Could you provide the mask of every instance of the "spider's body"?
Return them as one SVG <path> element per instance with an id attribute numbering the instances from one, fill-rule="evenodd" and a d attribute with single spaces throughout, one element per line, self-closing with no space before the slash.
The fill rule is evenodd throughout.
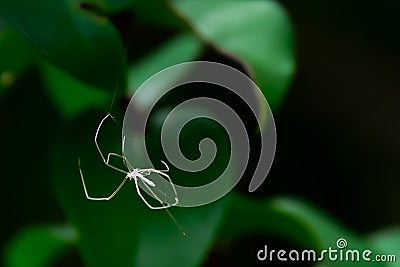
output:
<path id="1" fill-rule="evenodd" d="M 139 169 L 134 169 L 134 170 L 130 172 L 127 174 L 127 178 L 131 180 L 140 179 L 144 182 L 153 187 L 155 187 L 155 183 L 150 180 L 144 177 L 144 175 L 149 175 L 150 173 L 148 171 Z"/>

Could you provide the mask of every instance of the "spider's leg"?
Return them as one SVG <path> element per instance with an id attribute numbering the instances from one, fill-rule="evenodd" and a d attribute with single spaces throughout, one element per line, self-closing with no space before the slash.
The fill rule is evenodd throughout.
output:
<path id="1" fill-rule="evenodd" d="M 125 140 L 126 138 L 124 134 L 122 142 L 122 154 L 124 154 L 125 144 Z M 124 164 L 129 170 L 125 156 L 121 156 L 123 159 Z"/>
<path id="2" fill-rule="evenodd" d="M 116 153 L 112 153 L 112 152 L 107 154 L 107 157 L 105 161 L 104 160 L 102 161 L 106 164 L 105 165 L 111 168 L 127 175 L 129 173 L 126 171 L 121 169 L 110 164 L 110 159 L 112 156 L 117 157 L 122 159 L 125 166 L 127 167 L 126 160 L 127 159 L 123 156 Z"/>
<path id="3" fill-rule="evenodd" d="M 165 172 L 169 172 L 169 170 L 170 170 L 168 165 L 162 160 L 160 161 L 165 165 L 166 169 L 164 170 L 160 170 L 158 171 Z"/>
<path id="4" fill-rule="evenodd" d="M 135 180 L 135 184 L 136 190 L 138 194 L 145 204 L 151 209 L 156 210 L 161 209 L 165 209 L 170 207 L 173 205 L 168 204 L 164 204 L 159 198 L 147 184 L 147 183 L 143 181 L 143 183 L 147 189 L 157 201 L 159 201 L 162 206 L 152 206 L 143 196 L 140 190 L 138 183 L 138 178 L 141 179 L 141 177 L 137 177 L 133 180 Z"/>
<path id="5" fill-rule="evenodd" d="M 126 165 L 129 171 L 131 171 L 135 169 L 132 164 L 128 161 L 126 161 Z"/>
<path id="6" fill-rule="evenodd" d="M 169 175 L 165 173 L 162 171 L 153 169 L 152 171 L 151 169 L 151 171 L 167 178 L 172 188 L 175 195 L 175 203 L 171 204 L 171 206 L 174 206 L 178 204 L 179 202 L 178 197 L 175 186 L 172 181 Z"/>
<path id="7" fill-rule="evenodd" d="M 88 194 L 85 183 L 83 174 L 81 168 L 80 163 L 80 159 L 78 159 L 78 162 L 80 174 L 83 186 L 84 191 L 87 199 L 92 200 L 94 200 L 107 201 L 111 199 L 115 196 L 125 183 L 127 181 L 128 177 L 128 176 L 125 177 L 121 183 L 117 188 L 110 196 L 106 197 L 90 197 Z"/>
<path id="8" fill-rule="evenodd" d="M 159 172 L 166 173 L 164 172 L 169 172 L 169 170 L 170 170 L 168 165 L 162 160 L 160 161 L 163 163 L 166 168 L 165 170 L 156 170 Z M 157 169 L 152 168 L 148 168 L 146 169 L 140 169 L 143 171 L 149 172 L 153 172 Z"/>
<path id="9" fill-rule="evenodd" d="M 110 159 L 111 156 L 115 156 L 120 157 L 124 159 L 124 157 L 115 153 L 109 153 L 106 158 L 102 152 L 98 144 L 98 142 L 97 140 L 99 132 L 105 120 L 109 117 L 111 117 L 110 113 L 109 115 L 108 113 L 101 121 L 99 124 L 95 134 L 95 143 L 98 151 L 103 160 L 104 164 L 109 167 L 115 170 L 125 174 L 128 174 L 128 172 L 118 168 L 114 166 L 109 163 Z"/>
<path id="10" fill-rule="evenodd" d="M 163 203 L 155 194 L 149 186 L 144 182 L 143 183 L 153 196 L 154 198 L 160 202 L 162 206 L 157 207 L 153 206 L 147 202 L 145 198 L 142 195 L 139 188 L 138 183 L 138 179 L 136 176 L 135 180 L 135 184 L 137 192 L 140 197 L 143 201 L 150 209 L 157 210 L 164 209 L 168 214 L 173 221 L 181 231 L 184 236 L 186 235 L 186 234 L 183 228 L 178 222 L 168 209 L 169 208 L 177 204 L 177 203 L 173 205 Z"/>

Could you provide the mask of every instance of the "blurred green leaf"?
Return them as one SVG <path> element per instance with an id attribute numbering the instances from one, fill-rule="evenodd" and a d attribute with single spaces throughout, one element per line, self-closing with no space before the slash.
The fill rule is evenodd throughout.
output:
<path id="1" fill-rule="evenodd" d="M 18 33 L 14 29 L 10 27 L 6 27 L 0 31 L 0 96 L 6 89 L 10 87 L 22 72 L 31 65 L 33 57 L 33 53 L 31 45 Z"/>
<path id="2" fill-rule="evenodd" d="M 91 108 L 98 107 L 108 108 L 106 106 L 111 104 L 110 99 L 112 99 L 112 94 L 101 91 L 94 87 L 79 82 L 75 80 L 66 73 L 60 70 L 48 62 L 42 61 L 39 66 L 46 86 L 47 91 L 54 105 L 59 111 L 64 118 L 69 119 L 83 111 Z"/>
<path id="3" fill-rule="evenodd" d="M 173 267 L 178 266 L 190 267 L 198 266 L 204 261 L 206 254 L 209 250 L 216 233 L 216 229 L 224 215 L 224 212 L 228 199 L 223 199 L 206 206 L 176 210 L 175 214 L 177 219 L 183 225 L 186 236 L 180 236 L 176 229 L 175 225 L 171 225 L 170 218 L 164 216 L 164 220 L 160 215 L 160 219 L 147 222 L 142 228 L 140 232 L 140 238 L 138 244 L 138 252 L 135 266 L 169 266 Z"/>
<path id="4" fill-rule="evenodd" d="M 65 0 L 55 1 L 51 0 L 23 1 L 6 0 L 0 2 L 0 13 L 11 25 L 21 32 L 55 64 L 61 69 L 65 70 L 73 76 L 97 87 L 113 91 L 120 75 L 123 63 L 123 47 L 117 31 L 108 19 L 96 15 L 82 8 L 79 3 Z"/>
<path id="5" fill-rule="evenodd" d="M 10 267 L 41 267 L 50 266 L 67 250 L 76 242 L 76 234 L 74 230 L 68 226 L 32 226 L 23 229 L 15 236 L 5 248 L 4 255 L 5 266 Z"/>
<path id="6" fill-rule="evenodd" d="M 337 248 L 336 242 L 339 238 L 343 238 L 347 240 L 349 249 L 357 249 L 362 252 L 365 249 L 372 249 L 367 241 L 341 225 L 332 218 L 310 205 L 297 200 L 286 198 L 280 198 L 263 201 L 258 201 L 252 200 L 237 194 L 232 194 L 232 203 L 222 224 L 220 234 L 222 238 L 229 242 L 249 233 L 255 233 L 278 237 L 288 241 L 302 248 L 309 249 L 315 249 L 317 252 L 330 247 Z M 331 261 L 325 260 L 323 266 L 341 267 L 342 266 L 354 266 L 354 262 L 336 261 Z M 383 263 L 360 261 L 356 266 L 389 266 Z M 241 222 L 233 225 L 232 221 Z"/>
<path id="7" fill-rule="evenodd" d="M 183 21 L 171 10 L 170 5 L 168 1 L 152 0 L 148 0 L 144 1 L 140 0 L 132 0 L 132 5 L 134 14 L 142 21 L 149 24 L 157 25 L 161 27 L 168 27 L 172 28 L 181 29 L 185 27 Z"/>
<path id="8" fill-rule="evenodd" d="M 133 92 L 144 82 L 153 75 L 162 70 L 173 65 L 193 60 L 200 55 L 202 44 L 195 36 L 188 34 L 183 34 L 172 39 L 164 44 L 151 54 L 135 64 L 128 70 L 128 84 L 129 90 Z"/>
<path id="9" fill-rule="evenodd" d="M 195 1 L 173 0 L 172 5 L 177 13 L 185 18 L 193 29 L 199 36 L 219 49 L 241 60 L 245 63 L 266 97 L 272 109 L 276 109 L 284 98 L 295 69 L 293 38 L 289 19 L 283 8 L 276 1 Z"/>
<path id="10" fill-rule="evenodd" d="M 184 229 L 187 236 L 183 236 L 180 230 L 164 210 L 150 210 L 137 195 L 133 182 L 128 182 L 111 201 L 90 201 L 85 198 L 79 174 L 77 161 L 79 156 L 89 194 L 93 196 L 108 196 L 123 179 L 124 175 L 106 167 L 102 161 L 95 147 L 93 139 L 97 124 L 101 118 L 96 111 L 97 116 L 92 113 L 86 113 L 60 132 L 52 148 L 51 157 L 51 174 L 55 192 L 66 212 L 70 221 L 76 228 L 80 238 L 79 246 L 85 262 L 89 267 L 116 266 L 198 266 L 203 259 L 210 246 L 219 223 L 222 219 L 227 200 L 222 200 L 206 206 L 191 209 L 175 208 L 169 209 Z M 104 153 L 113 152 L 120 153 L 121 139 L 119 129 L 110 119 L 99 133 L 99 143 Z"/>
<path id="11" fill-rule="evenodd" d="M 93 10 L 96 13 L 112 14 L 113 13 L 119 12 L 130 7 L 132 3 L 132 0 L 71 0 L 71 2 L 73 2 L 79 5 L 86 5 L 86 6 L 89 10 Z"/>
<path id="12" fill-rule="evenodd" d="M 381 255 L 395 255 L 397 261 L 393 262 L 386 262 L 386 266 L 390 267 L 394 267 L 398 266 L 400 258 L 400 254 L 399 250 L 400 246 L 400 228 L 392 228 L 394 229 L 389 229 L 376 233 L 372 235 L 368 238 L 369 244 L 371 244 L 371 249 L 372 247 L 375 255 L 378 251 Z"/>
<path id="13" fill-rule="evenodd" d="M 202 156 L 207 158 L 206 154 L 201 155 L 199 148 L 199 143 L 205 138 L 209 138 L 215 142 L 217 151 L 216 155 L 211 164 L 203 171 L 189 173 L 177 167 L 171 165 L 169 175 L 174 178 L 175 183 L 183 186 L 192 187 L 204 185 L 212 182 L 224 172 L 231 159 L 231 143 L 224 128 L 219 124 L 212 120 L 204 118 L 198 118 L 188 122 L 179 134 L 179 145 L 183 154 L 189 159 L 196 159 Z M 174 116 L 170 118 L 168 124 L 164 124 L 171 111 L 177 105 L 172 105 L 172 101 L 167 101 L 168 106 L 160 109 L 149 119 L 153 122 L 153 127 L 148 127 L 147 142 L 151 158 L 161 159 L 165 158 L 163 146 L 159 137 L 161 136 L 161 125 L 164 132 L 164 139 L 163 143 L 174 143 L 176 136 L 173 131 L 182 125 L 182 122 L 189 118 L 192 118 L 200 114 L 211 117 L 214 115 L 211 110 L 204 110 L 204 107 L 194 106 L 187 107 L 179 112 L 175 111 Z M 185 91 L 189 89 L 194 91 L 206 88 L 202 84 L 197 87 L 191 85 L 181 89 Z M 139 102 L 142 103 L 152 99 L 149 98 Z"/>

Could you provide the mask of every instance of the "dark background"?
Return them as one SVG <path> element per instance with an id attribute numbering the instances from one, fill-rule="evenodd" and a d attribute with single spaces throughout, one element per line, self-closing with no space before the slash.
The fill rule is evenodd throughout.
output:
<path id="1" fill-rule="evenodd" d="M 399 30 L 400 4 L 396 1 L 280 1 L 286 8 L 292 20 L 295 34 L 298 68 L 291 89 L 281 109 L 275 117 L 278 137 L 277 153 L 268 184 L 264 185 L 265 193 L 286 193 L 303 197 L 327 210 L 353 229 L 360 232 L 372 231 L 386 226 L 399 225 L 400 181 L 400 128 L 399 124 L 400 106 L 400 60 L 400 39 Z"/>

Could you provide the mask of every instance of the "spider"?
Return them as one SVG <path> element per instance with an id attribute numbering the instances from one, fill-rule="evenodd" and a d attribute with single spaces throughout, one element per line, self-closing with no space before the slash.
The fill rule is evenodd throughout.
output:
<path id="1" fill-rule="evenodd" d="M 137 193 L 146 205 L 151 209 L 166 209 L 173 206 L 177 205 L 179 203 L 176 190 L 174 185 L 170 177 L 165 173 L 169 171 L 168 165 L 164 161 L 160 161 L 165 165 L 166 169 L 164 170 L 159 170 L 151 168 L 145 169 L 133 168 L 131 164 L 127 161 L 125 156 L 114 153 L 109 153 L 106 158 L 101 150 L 97 140 L 99 132 L 104 122 L 108 118 L 115 119 L 108 113 L 101 121 L 98 126 L 96 131 L 94 140 L 98 151 L 105 165 L 126 175 L 120 184 L 112 194 L 107 197 L 92 197 L 88 194 L 82 170 L 80 164 L 80 158 L 78 161 L 79 169 L 84 191 L 85 195 L 88 200 L 105 201 L 111 200 L 119 191 L 123 186 L 127 180 L 134 181 Z M 163 202 L 154 192 L 153 189 L 155 189 L 161 192 L 160 190 L 156 188 L 156 184 L 152 181 L 145 177 L 150 175 L 152 173 L 158 174 L 166 178 L 169 182 L 173 190 L 175 202 L 171 204 Z M 139 188 L 139 179 L 154 198 L 159 202 L 160 202 L 161 206 L 152 206 L 143 196 Z M 110 159 L 112 156 L 122 158 L 124 164 L 128 171 L 119 168 L 110 164 Z M 124 151 L 125 137 L 123 137 L 122 148 L 122 154 Z"/>

